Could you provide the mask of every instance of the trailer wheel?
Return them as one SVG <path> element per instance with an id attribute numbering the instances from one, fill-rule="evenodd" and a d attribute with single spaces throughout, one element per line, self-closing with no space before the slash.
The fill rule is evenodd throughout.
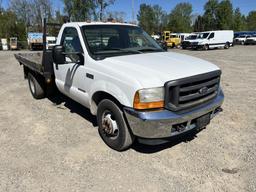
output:
<path id="1" fill-rule="evenodd" d="M 35 99 L 40 99 L 44 98 L 45 94 L 42 81 L 41 82 L 38 76 L 37 78 L 37 76 L 30 73 L 28 73 L 28 82 L 30 91 L 32 95 Z"/>
<path id="2" fill-rule="evenodd" d="M 115 103 L 108 99 L 104 99 L 99 103 L 97 113 L 98 131 L 101 137 L 106 144 L 113 149 L 118 151 L 122 151 L 128 149 L 132 144 L 134 140 L 134 138 L 132 134 L 131 134 L 124 118 L 122 110 L 118 107 Z"/>

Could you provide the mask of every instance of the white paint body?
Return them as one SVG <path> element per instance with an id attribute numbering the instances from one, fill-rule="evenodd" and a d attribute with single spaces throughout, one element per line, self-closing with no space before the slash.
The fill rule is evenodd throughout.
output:
<path id="1" fill-rule="evenodd" d="M 239 36 L 234 39 L 236 42 L 243 43 L 247 40 L 246 39 L 251 37 L 251 35 L 242 35 L 240 36 Z"/>
<path id="2" fill-rule="evenodd" d="M 2 49 L 3 50 L 8 50 L 8 46 L 7 39 L 1 39 Z"/>
<path id="3" fill-rule="evenodd" d="M 46 39 L 46 49 L 52 48 L 52 47 L 56 45 L 56 42 L 57 38 L 53 36 L 47 36 Z"/>
<path id="4" fill-rule="evenodd" d="M 65 27 L 73 27 L 77 29 L 84 54 L 84 65 L 79 65 L 74 63 L 70 64 L 58 65 L 58 69 L 56 68 L 56 64 L 54 64 L 54 70 L 56 78 L 56 84 L 59 90 L 66 95 L 85 106 L 91 109 L 92 115 L 96 112 L 92 107 L 92 98 L 93 94 L 99 91 L 103 91 L 109 93 L 119 101 L 123 106 L 133 107 L 133 102 L 136 91 L 145 88 L 162 87 L 168 81 L 187 77 L 219 70 L 218 67 L 211 63 L 200 59 L 185 55 L 171 52 L 160 52 L 121 56 L 110 57 L 103 60 L 95 60 L 89 55 L 81 32 L 80 27 L 84 25 L 96 25 L 99 23 L 69 23 L 63 25 L 57 39 L 57 45 L 61 44 L 61 37 Z M 108 23 L 101 23 L 99 24 L 114 25 L 129 25 L 131 24 Z M 86 78 L 86 73 L 94 74 L 94 79 Z"/>
<path id="5" fill-rule="evenodd" d="M 205 45 L 209 45 L 209 49 L 210 48 L 224 47 L 226 43 L 230 43 L 228 44 L 231 45 L 233 44 L 234 32 L 231 30 L 220 30 L 218 31 L 211 31 L 201 32 L 204 33 L 208 33 L 210 34 L 206 37 L 208 38 L 200 39 L 196 39 L 196 43 L 197 41 L 199 46 L 200 44 L 201 46 Z M 214 34 L 214 36 L 213 38 L 209 38 L 211 34 Z"/>
<path id="6" fill-rule="evenodd" d="M 256 35 L 248 37 L 247 36 L 246 40 L 251 40 L 256 41 Z"/>

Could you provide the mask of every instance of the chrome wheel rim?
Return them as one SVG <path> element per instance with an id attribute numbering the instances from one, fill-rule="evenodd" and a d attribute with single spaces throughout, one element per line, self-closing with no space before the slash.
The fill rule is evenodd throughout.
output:
<path id="1" fill-rule="evenodd" d="M 118 137 L 119 133 L 119 128 L 116 120 L 112 112 L 108 111 L 105 111 L 102 116 L 102 127 L 103 131 L 107 137 L 108 137 L 112 139 L 114 139 Z"/>

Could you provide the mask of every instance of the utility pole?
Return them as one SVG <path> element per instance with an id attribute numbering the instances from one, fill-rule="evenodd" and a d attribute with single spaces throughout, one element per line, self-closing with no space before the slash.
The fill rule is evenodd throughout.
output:
<path id="1" fill-rule="evenodd" d="M 132 23 L 135 23 L 135 20 L 134 15 L 135 17 L 134 12 L 134 0 L 132 0 Z"/>
<path id="2" fill-rule="evenodd" d="M 99 0 L 100 8 L 100 21 L 102 21 L 103 17 L 103 2 L 104 4 L 103 0 Z"/>

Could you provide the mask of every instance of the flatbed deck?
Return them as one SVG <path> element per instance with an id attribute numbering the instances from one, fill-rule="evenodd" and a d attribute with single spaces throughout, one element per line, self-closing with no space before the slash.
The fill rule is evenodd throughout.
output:
<path id="1" fill-rule="evenodd" d="M 36 52 L 20 53 L 15 54 L 15 58 L 22 64 L 27 67 L 41 74 L 45 73 L 44 72 L 43 63 L 43 53 L 41 50 L 40 52 Z"/>

